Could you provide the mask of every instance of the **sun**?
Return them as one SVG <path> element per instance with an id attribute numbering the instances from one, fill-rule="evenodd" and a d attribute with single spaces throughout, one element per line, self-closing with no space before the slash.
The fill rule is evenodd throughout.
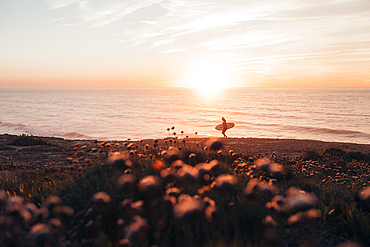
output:
<path id="1" fill-rule="evenodd" d="M 208 95 L 212 95 L 223 90 L 232 86 L 232 81 L 230 72 L 227 65 L 223 63 L 209 60 L 207 61 L 203 61 L 192 64 L 187 78 L 184 86 L 188 87 L 193 88 L 199 91 L 200 93 Z"/>

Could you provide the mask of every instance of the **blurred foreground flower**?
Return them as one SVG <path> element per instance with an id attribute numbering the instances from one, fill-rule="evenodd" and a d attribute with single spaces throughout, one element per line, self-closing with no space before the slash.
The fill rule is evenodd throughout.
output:
<path id="1" fill-rule="evenodd" d="M 302 224 L 302 225 L 314 220 L 320 217 L 321 215 L 320 211 L 316 209 L 310 209 L 310 210 L 302 212 L 299 212 L 291 216 L 287 219 L 287 222 L 291 225 Z"/>
<path id="2" fill-rule="evenodd" d="M 206 145 L 210 150 L 214 150 L 215 151 L 219 150 L 223 147 L 223 143 L 217 138 L 211 138 L 206 141 Z"/>
<path id="3" fill-rule="evenodd" d="M 138 188 L 139 191 L 148 196 L 155 196 L 161 187 L 162 183 L 160 178 L 158 176 L 150 175 L 148 176 L 146 176 L 139 181 Z"/>
<path id="4" fill-rule="evenodd" d="M 271 215 L 267 215 L 264 219 L 263 221 L 264 222 L 262 223 L 268 227 L 275 227 L 277 226 L 277 222 L 273 219 Z"/>
<path id="5" fill-rule="evenodd" d="M 126 153 L 127 154 L 123 154 L 119 152 L 115 152 L 115 153 L 110 154 L 107 160 L 108 165 L 112 165 L 118 168 L 125 169 L 130 168 L 132 167 L 132 163 L 129 159 L 129 155 Z"/>
<path id="6" fill-rule="evenodd" d="M 127 239 L 128 239 L 132 242 L 133 240 L 138 239 L 142 236 L 143 236 L 145 232 L 148 228 L 148 224 L 147 220 L 143 218 L 138 215 L 134 215 L 132 219 L 132 221 L 129 225 L 125 227 L 124 231 Z"/>
<path id="7" fill-rule="evenodd" d="M 336 246 L 338 247 L 359 247 L 361 246 L 356 243 L 352 242 L 345 242 L 344 243 L 340 243 L 340 244 Z"/>
<path id="8" fill-rule="evenodd" d="M 96 205 L 100 206 L 104 206 L 108 204 L 111 200 L 110 196 L 105 192 L 98 192 L 94 194 L 92 200 Z"/>
<path id="9" fill-rule="evenodd" d="M 259 171 L 264 171 L 271 176 L 279 178 L 280 177 L 282 177 L 286 175 L 286 172 L 284 166 L 281 164 L 272 162 L 269 158 L 264 157 L 259 159 L 258 159 L 254 162 L 256 167 L 256 170 Z"/>
<path id="10" fill-rule="evenodd" d="M 214 182 L 214 188 L 222 190 L 233 190 L 236 185 L 238 181 L 238 180 L 235 176 L 228 174 L 222 174 L 217 177 L 216 178 Z"/>
<path id="11" fill-rule="evenodd" d="M 30 230 L 29 238 L 31 242 L 32 243 L 36 246 L 49 246 L 50 238 L 51 238 L 52 230 L 49 225 L 40 223 L 39 224 L 35 224 Z"/>
<path id="12" fill-rule="evenodd" d="M 246 188 L 244 190 L 244 194 L 250 197 L 261 195 L 268 196 L 275 195 L 277 194 L 279 190 L 278 189 L 275 185 L 267 183 L 268 182 L 261 181 L 257 179 L 251 179 L 247 184 Z"/>
<path id="13" fill-rule="evenodd" d="M 365 201 L 365 202 L 370 204 L 370 186 L 369 186 L 365 188 L 360 191 L 359 196 L 361 200 Z"/>
<path id="14" fill-rule="evenodd" d="M 312 193 L 308 193 L 304 191 L 300 190 L 295 187 L 290 187 L 286 192 L 286 198 L 288 199 L 288 203 L 290 207 L 293 211 L 304 211 L 313 208 L 318 202 L 318 200 L 316 196 Z"/>
<path id="15" fill-rule="evenodd" d="M 125 191 L 129 191 L 133 189 L 135 187 L 136 183 L 136 176 L 132 174 L 124 174 L 118 178 L 118 183 L 117 183 L 119 188 Z"/>
<path id="16" fill-rule="evenodd" d="M 188 196 L 183 195 L 185 196 L 182 196 L 182 201 L 179 197 L 179 201 L 176 205 L 175 204 L 173 209 L 175 217 L 176 218 L 182 220 L 187 220 L 198 219 L 203 213 L 205 208 L 205 204 L 201 199 L 195 198 L 192 197 L 187 195 Z"/>

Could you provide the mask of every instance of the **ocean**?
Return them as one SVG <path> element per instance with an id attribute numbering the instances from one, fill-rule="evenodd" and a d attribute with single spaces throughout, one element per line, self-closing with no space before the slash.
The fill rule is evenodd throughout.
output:
<path id="1" fill-rule="evenodd" d="M 230 137 L 236 137 L 305 139 L 355 143 L 370 144 L 370 88 L 306 89 L 277 89 L 235 88 L 225 90 L 214 95 L 205 95 L 195 90 L 187 88 L 165 88 L 143 89 L 110 88 L 0 88 L 0 134 L 25 134 L 60 137 L 70 139 L 125 140 L 129 138 L 135 140 L 173 136 L 184 137 L 207 137 L 211 136 L 222 137 L 221 133 L 214 128 L 224 116 L 227 121 L 235 123 L 235 127 L 225 133 Z M 174 130 L 166 130 L 174 126 Z"/>

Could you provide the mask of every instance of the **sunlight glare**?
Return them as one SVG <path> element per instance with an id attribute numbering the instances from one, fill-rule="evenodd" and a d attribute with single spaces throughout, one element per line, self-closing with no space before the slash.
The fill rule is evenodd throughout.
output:
<path id="1" fill-rule="evenodd" d="M 189 76 L 186 81 L 185 86 L 188 87 L 193 88 L 197 90 L 201 93 L 205 95 L 213 95 L 227 88 L 231 87 L 231 76 L 226 65 L 225 64 L 217 63 L 210 61 L 201 61 L 203 62 L 194 63 L 191 68 Z"/>

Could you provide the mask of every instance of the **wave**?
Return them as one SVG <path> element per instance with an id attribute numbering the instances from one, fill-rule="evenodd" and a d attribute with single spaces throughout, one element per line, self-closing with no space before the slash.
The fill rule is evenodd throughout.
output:
<path id="1" fill-rule="evenodd" d="M 77 132 L 75 132 L 56 130 L 51 129 L 35 126 L 33 126 L 21 123 L 21 124 L 8 123 L 6 122 L 0 121 L 0 130 L 5 129 L 5 131 L 9 134 L 27 134 L 39 136 L 58 137 L 69 139 L 92 139 L 88 136 Z"/>
<path id="2" fill-rule="evenodd" d="M 245 121 L 240 121 L 236 123 L 239 125 L 237 126 L 244 128 L 248 128 L 249 126 L 267 128 L 271 130 L 271 126 L 275 129 L 287 131 L 292 131 L 302 133 L 326 134 L 340 135 L 344 135 L 352 137 L 357 136 L 365 137 L 370 138 L 370 133 L 352 130 L 338 129 L 334 129 L 321 127 L 303 126 L 292 125 L 288 125 L 277 123 L 256 123 Z"/>
<path id="3" fill-rule="evenodd" d="M 364 139 L 362 138 L 370 139 L 370 134 L 365 132 L 350 130 L 338 129 L 334 129 L 319 127 L 296 126 L 289 125 L 282 125 L 280 130 L 287 131 L 291 131 L 310 134 L 327 136 L 328 135 L 343 136 L 353 138 L 359 138 Z"/>

